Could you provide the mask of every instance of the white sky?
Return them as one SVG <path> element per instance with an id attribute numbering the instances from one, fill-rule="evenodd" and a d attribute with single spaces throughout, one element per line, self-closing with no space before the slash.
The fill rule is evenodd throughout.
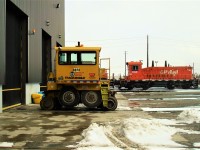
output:
<path id="1" fill-rule="evenodd" d="M 120 0 L 65 0 L 65 12 L 66 22 L 65 26 L 66 34 L 66 46 L 72 46 L 77 45 L 77 41 L 79 41 L 86 46 L 102 46 L 101 58 L 111 58 L 111 73 L 120 74 L 124 75 L 125 50 L 127 53 L 127 61 L 134 61 L 143 60 L 143 67 L 146 67 L 146 41 L 147 33 L 149 36 L 149 66 L 152 60 L 158 61 L 158 66 L 164 66 L 164 62 L 166 59 L 171 66 L 186 66 L 195 64 L 195 73 L 200 73 L 200 0 Z"/>

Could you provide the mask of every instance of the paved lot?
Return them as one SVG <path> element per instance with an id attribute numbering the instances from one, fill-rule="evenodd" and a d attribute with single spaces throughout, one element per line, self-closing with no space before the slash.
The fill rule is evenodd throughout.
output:
<path id="1" fill-rule="evenodd" d="M 39 105 L 35 104 L 30 105 L 26 106 L 22 106 L 12 109 L 3 112 L 0 116 L 0 143 L 5 142 L 9 142 L 13 143 L 13 148 L 16 149 L 72 149 L 65 146 L 74 145 L 83 139 L 81 135 L 82 131 L 87 128 L 91 123 L 95 123 L 104 124 L 125 118 L 133 117 L 142 118 L 159 118 L 172 119 L 177 117 L 180 113 L 180 111 L 174 111 L 165 113 L 158 111 L 142 111 L 141 108 L 147 107 L 160 108 L 194 106 L 200 106 L 200 92 L 192 92 L 178 93 L 179 95 L 177 97 L 177 93 L 163 92 L 149 92 L 145 93 L 137 92 L 130 92 L 126 93 L 119 93 L 116 95 L 119 103 L 119 107 L 118 110 L 112 112 L 110 111 L 105 112 L 96 110 L 91 110 L 81 107 L 74 110 L 46 111 L 41 111 Z M 192 147 L 194 143 L 200 143 L 200 134 L 178 134 L 174 135 L 174 141 L 183 144 L 188 147 Z M 200 123 L 193 123 L 189 124 L 181 125 L 180 128 L 189 130 L 200 131 Z M 131 147 L 140 149 L 137 145 L 126 143 Z M 181 98 L 178 100 L 169 100 L 169 98 L 173 98 L 175 97 Z"/>

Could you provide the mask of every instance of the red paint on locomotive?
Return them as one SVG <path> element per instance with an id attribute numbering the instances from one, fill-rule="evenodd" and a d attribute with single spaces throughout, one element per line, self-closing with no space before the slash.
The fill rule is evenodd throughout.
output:
<path id="1" fill-rule="evenodd" d="M 190 80 L 193 78 L 192 73 L 192 67 L 190 66 L 178 66 L 160 67 L 152 67 L 142 68 L 142 62 L 136 62 L 132 61 L 127 63 L 128 69 L 128 75 L 126 76 L 126 80 Z"/>

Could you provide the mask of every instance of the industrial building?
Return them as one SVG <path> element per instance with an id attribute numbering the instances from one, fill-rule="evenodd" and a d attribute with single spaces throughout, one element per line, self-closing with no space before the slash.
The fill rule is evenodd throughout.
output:
<path id="1" fill-rule="evenodd" d="M 24 104 L 28 104 L 32 103 L 31 98 L 31 94 L 45 89 L 48 72 L 54 69 L 53 65 L 55 54 L 54 46 L 64 46 L 65 36 L 64 0 L 0 0 L 0 112 L 3 112 L 3 110 L 16 106 Z"/>

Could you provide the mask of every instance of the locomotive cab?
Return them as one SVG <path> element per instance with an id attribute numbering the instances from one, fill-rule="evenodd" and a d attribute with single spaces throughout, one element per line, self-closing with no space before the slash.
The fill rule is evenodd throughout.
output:
<path id="1" fill-rule="evenodd" d="M 127 62 L 126 65 L 127 65 L 128 75 L 126 76 L 124 81 L 120 81 L 120 87 L 119 85 L 120 89 L 122 87 L 128 88 L 130 90 L 134 88 L 134 87 L 139 88 L 141 87 L 141 81 L 143 78 L 142 64 L 144 64 L 140 61 L 130 61 L 132 62 Z"/>
<path id="2" fill-rule="evenodd" d="M 129 75 L 125 78 L 128 80 L 141 80 L 143 78 L 142 71 L 142 62 L 140 61 L 136 62 L 132 61 L 131 62 L 127 62 L 128 74 Z"/>

